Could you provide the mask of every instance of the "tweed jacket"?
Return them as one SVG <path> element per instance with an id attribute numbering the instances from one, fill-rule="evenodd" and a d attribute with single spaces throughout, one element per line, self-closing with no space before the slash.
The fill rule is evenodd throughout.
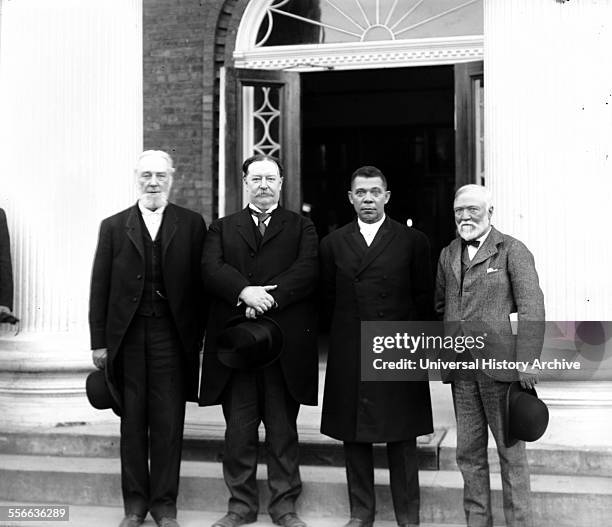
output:
<path id="1" fill-rule="evenodd" d="M 489 337 L 495 337 L 500 345 L 493 348 L 493 353 L 504 349 L 504 357 L 496 358 L 530 362 L 540 356 L 543 341 L 545 313 L 543 292 L 540 287 L 533 256 L 522 242 L 493 228 L 466 270 L 462 284 L 461 275 L 462 244 L 460 238 L 454 239 L 440 254 L 437 272 L 435 294 L 435 309 L 439 318 L 451 322 L 460 322 L 465 332 L 469 333 L 470 329 L 488 332 Z M 511 313 L 517 313 L 518 325 L 514 338 L 510 317 Z M 513 380 L 504 377 L 503 372 L 491 375 L 499 380 Z"/>

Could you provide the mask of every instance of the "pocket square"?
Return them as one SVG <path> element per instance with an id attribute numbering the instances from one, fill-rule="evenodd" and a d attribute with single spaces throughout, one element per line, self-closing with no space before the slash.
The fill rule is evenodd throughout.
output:
<path id="1" fill-rule="evenodd" d="M 498 268 L 487 268 L 486 273 L 488 274 L 496 272 L 500 271 L 499 270 Z"/>

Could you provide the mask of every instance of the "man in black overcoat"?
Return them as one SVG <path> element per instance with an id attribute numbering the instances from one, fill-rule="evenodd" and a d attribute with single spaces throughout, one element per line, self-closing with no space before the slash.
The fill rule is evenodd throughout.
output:
<path id="1" fill-rule="evenodd" d="M 298 462 L 298 440 L 296 420 L 300 404 L 317 405 L 318 358 L 316 343 L 316 320 L 313 297 L 318 277 L 318 241 L 314 224 L 308 219 L 278 205 L 283 179 L 281 166 L 276 159 L 258 154 L 243 162 L 244 189 L 249 202 L 246 209 L 212 222 L 205 245 L 203 265 L 206 285 L 212 296 L 203 361 L 200 402 L 202 406 L 221 404 L 226 422 L 225 447 L 223 462 L 224 478 L 230 492 L 228 513 L 213 525 L 217 527 L 232 527 L 256 521 L 259 505 L 256 478 L 259 423 L 263 421 L 266 431 L 266 453 L 270 494 L 268 511 L 274 522 L 285 527 L 304 527 L 304 523 L 295 513 L 295 501 L 302 490 Z M 284 335 L 284 349 L 278 361 L 256 371 L 232 370 L 220 362 L 217 355 L 217 336 L 232 318 L 241 315 L 254 319 L 265 314 L 279 325 Z"/>
<path id="2" fill-rule="evenodd" d="M 374 476 L 372 443 L 387 442 L 391 490 L 397 523 L 403 526 L 419 525 L 419 491 L 416 437 L 433 432 L 429 386 L 427 381 L 362 382 L 360 374 L 360 325 L 362 321 L 430 320 L 432 315 L 432 279 L 428 241 L 424 234 L 395 221 L 385 215 L 384 208 L 390 197 L 385 176 L 376 167 L 364 166 L 353 172 L 348 198 L 358 214 L 356 220 L 331 233 L 322 240 L 320 249 L 321 275 L 325 299 L 332 317 L 330 343 L 325 384 L 321 430 L 326 435 L 344 441 L 344 447 L 350 506 L 350 520 L 346 527 L 371 527 L 375 514 Z"/>
<path id="3" fill-rule="evenodd" d="M 174 170 L 170 156 L 164 152 L 150 150 L 140 154 L 135 171 L 136 183 L 140 196 L 135 205 L 104 220 L 101 225 L 92 273 L 89 318 L 94 365 L 105 370 L 109 387 L 121 416 L 121 477 L 125 516 L 119 527 L 138 527 L 149 511 L 160 527 L 176 527 L 176 502 L 178 490 L 185 406 L 186 400 L 197 400 L 199 360 L 205 321 L 205 300 L 201 275 L 201 262 L 206 226 L 200 214 L 168 202 Z"/>

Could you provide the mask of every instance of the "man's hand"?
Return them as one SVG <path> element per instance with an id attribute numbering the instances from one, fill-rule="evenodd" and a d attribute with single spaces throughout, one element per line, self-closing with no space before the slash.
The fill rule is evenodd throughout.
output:
<path id="1" fill-rule="evenodd" d="M 275 289 L 278 285 L 268 285 L 264 286 L 246 286 L 241 292 L 238 299 L 247 305 L 247 308 L 253 308 L 257 314 L 262 314 L 275 306 L 275 299 L 267 292 Z M 249 315 L 253 312 L 251 312 L 248 311 L 244 314 L 249 318 L 255 318 Z"/>
<path id="2" fill-rule="evenodd" d="M 101 348 L 92 350 L 92 360 L 95 367 L 101 370 L 105 368 L 107 357 L 107 348 Z"/>
<path id="3" fill-rule="evenodd" d="M 246 318 L 251 319 L 256 319 L 257 317 L 257 313 L 255 309 L 251 307 L 246 307 L 245 314 Z"/>
<path id="4" fill-rule="evenodd" d="M 531 367 L 524 371 L 519 371 L 519 379 L 521 386 L 525 389 L 533 389 L 538 382 L 539 378 L 539 369 Z"/>

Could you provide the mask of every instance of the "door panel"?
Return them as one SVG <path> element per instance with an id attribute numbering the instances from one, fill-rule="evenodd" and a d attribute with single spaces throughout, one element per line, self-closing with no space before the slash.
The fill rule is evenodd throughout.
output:
<path id="1" fill-rule="evenodd" d="M 483 118 L 484 72 L 483 61 L 455 64 L 455 126 L 456 138 L 455 142 L 456 178 L 456 187 L 471 183 L 484 184 L 484 141 Z"/>
<path id="2" fill-rule="evenodd" d="M 280 158 L 285 170 L 281 203 L 286 208 L 299 212 L 301 208 L 302 198 L 300 170 L 301 129 L 300 116 L 300 82 L 299 73 L 279 71 L 225 68 L 224 72 L 225 84 L 225 114 L 226 120 L 225 135 L 222 140 L 225 152 L 225 214 L 235 212 L 244 206 L 241 166 L 244 159 L 256 153 L 271 155 Z"/>

